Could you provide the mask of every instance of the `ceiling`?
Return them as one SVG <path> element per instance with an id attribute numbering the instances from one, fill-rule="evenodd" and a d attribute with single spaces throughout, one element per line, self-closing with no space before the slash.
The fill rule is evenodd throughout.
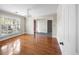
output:
<path id="1" fill-rule="evenodd" d="M 56 13 L 57 9 L 57 6 L 59 5 L 55 4 L 0 4 L 0 9 L 6 11 L 13 13 L 15 13 L 22 16 L 27 16 L 28 12 L 26 11 L 29 10 L 29 14 L 33 16 L 42 16 L 51 14 Z"/>

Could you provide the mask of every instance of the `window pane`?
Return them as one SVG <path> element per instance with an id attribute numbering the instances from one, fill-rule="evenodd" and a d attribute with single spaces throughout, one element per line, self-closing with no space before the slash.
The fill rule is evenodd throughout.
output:
<path id="1" fill-rule="evenodd" d="M 15 19 L 7 18 L 0 17 L 0 34 L 6 33 L 4 34 L 11 33 L 17 31 L 21 30 L 20 29 L 20 20 L 19 19 Z"/>

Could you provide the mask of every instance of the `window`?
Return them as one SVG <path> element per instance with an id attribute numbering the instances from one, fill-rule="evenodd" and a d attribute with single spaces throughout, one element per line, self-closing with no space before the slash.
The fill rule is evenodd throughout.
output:
<path id="1" fill-rule="evenodd" d="M 0 34 L 5 34 L 15 32 L 20 30 L 20 19 L 14 19 L 2 17 L 0 17 Z"/>

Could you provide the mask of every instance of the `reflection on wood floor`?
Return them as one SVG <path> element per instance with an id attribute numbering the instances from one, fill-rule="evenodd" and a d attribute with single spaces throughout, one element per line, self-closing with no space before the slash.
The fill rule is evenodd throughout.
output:
<path id="1" fill-rule="evenodd" d="M 22 35 L 8 39 L 4 41 L 0 41 L 0 55 L 61 55 L 61 52 L 58 44 L 57 39 L 47 36 L 43 35 L 40 35 L 38 34 L 34 36 L 33 35 L 29 35 L 23 34 L 25 35 Z"/>

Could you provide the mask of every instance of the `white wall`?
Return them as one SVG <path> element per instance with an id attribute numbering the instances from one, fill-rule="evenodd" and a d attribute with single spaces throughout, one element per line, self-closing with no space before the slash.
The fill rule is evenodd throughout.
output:
<path id="1" fill-rule="evenodd" d="M 38 20 L 36 21 L 37 23 L 36 27 L 37 25 L 37 32 L 46 33 L 47 33 L 47 20 L 43 19 Z"/>
<path id="2" fill-rule="evenodd" d="M 34 34 L 34 19 L 31 17 L 30 17 L 26 19 L 26 34 Z"/>
<path id="3" fill-rule="evenodd" d="M 79 5 L 77 5 L 77 11 L 76 9 L 77 13 L 77 54 L 79 54 Z"/>
<path id="4" fill-rule="evenodd" d="M 54 14 L 51 14 L 47 15 L 41 16 L 37 18 L 37 32 L 40 32 L 47 33 L 47 22 L 48 20 L 52 20 L 52 30 L 53 33 L 54 32 L 54 33 L 51 34 L 53 34 L 53 37 L 54 35 L 55 37 L 55 25 L 53 29 L 53 24 L 56 24 L 54 23 L 53 22 L 56 22 L 55 21 L 56 15 Z M 54 17 L 54 21 L 53 20 L 53 15 Z"/>
<path id="5" fill-rule="evenodd" d="M 18 19 L 21 20 L 21 25 L 20 23 L 21 26 L 21 30 L 20 28 L 21 33 L 24 33 L 24 22 L 23 24 L 24 20 L 24 17 L 14 14 L 4 11 L 0 10 L 0 16 L 10 18 L 14 19 Z"/>
<path id="6" fill-rule="evenodd" d="M 43 16 L 37 17 L 36 21 L 37 31 L 38 32 L 47 33 L 47 20 L 53 20 L 53 16 L 51 15 L 45 15 L 47 16 Z M 28 17 L 30 18 L 26 18 L 26 33 L 29 34 L 34 34 L 34 18 L 32 17 Z"/>
<path id="7" fill-rule="evenodd" d="M 53 15 L 52 26 L 52 37 L 56 37 L 57 33 L 57 15 L 55 14 Z"/>
<path id="8" fill-rule="evenodd" d="M 58 42 L 64 41 L 62 42 L 64 42 L 64 46 L 62 46 L 60 45 L 62 52 L 62 54 L 76 54 L 76 5 L 71 5 L 73 4 L 70 5 L 66 4 L 68 5 L 63 4 L 65 5 L 59 5 L 57 13 L 57 36 Z"/>
<path id="9" fill-rule="evenodd" d="M 52 37 L 56 37 L 57 34 L 57 14 L 52 14 L 52 15 L 43 16 L 43 19 L 39 19 L 39 20 L 37 20 L 37 32 L 44 32 L 44 33 L 47 33 L 47 20 L 52 20 Z M 43 31 L 40 31 L 41 30 L 41 28 L 44 28 L 44 30 Z M 43 22 L 43 25 L 41 23 Z M 40 23 L 39 23 L 40 22 Z M 40 24 L 41 24 L 41 25 Z M 40 26 L 39 25 L 40 25 Z M 41 25 L 42 25 L 42 26 Z"/>
<path id="10" fill-rule="evenodd" d="M 26 29 L 25 24 L 25 18 L 22 18 L 21 21 L 20 27 L 21 25 L 21 31 L 23 35 L 25 32 L 25 27 Z"/>

